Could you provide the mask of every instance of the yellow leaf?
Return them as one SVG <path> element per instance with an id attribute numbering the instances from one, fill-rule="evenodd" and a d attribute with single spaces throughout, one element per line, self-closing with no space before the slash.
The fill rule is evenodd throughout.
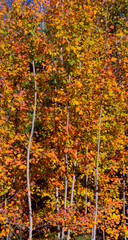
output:
<path id="1" fill-rule="evenodd" d="M 9 234 L 9 229 L 6 229 L 6 234 Z"/>
<path id="2" fill-rule="evenodd" d="M 79 105 L 79 101 L 75 100 L 72 102 L 76 105 Z"/>
<path id="3" fill-rule="evenodd" d="M 63 165 L 61 168 L 62 171 L 65 171 L 65 167 Z"/>
<path id="4" fill-rule="evenodd" d="M 81 109 L 79 112 L 80 115 L 83 115 L 83 111 Z"/>
<path id="5" fill-rule="evenodd" d="M 78 87 L 82 87 L 82 84 L 79 80 L 77 83 Z"/>
<path id="6" fill-rule="evenodd" d="M 20 165 L 19 168 L 20 169 L 25 169 L 25 166 L 24 165 Z"/>
<path id="7" fill-rule="evenodd" d="M 117 61 L 117 58 L 113 57 L 112 56 L 111 61 Z"/>

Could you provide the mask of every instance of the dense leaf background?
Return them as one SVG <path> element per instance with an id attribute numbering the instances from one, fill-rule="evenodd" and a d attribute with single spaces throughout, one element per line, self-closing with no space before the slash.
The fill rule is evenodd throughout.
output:
<path id="1" fill-rule="evenodd" d="M 25 2 L 21 0 L 8 1 L 0 0 L 0 91 L 0 150 L 0 239 L 14 239 L 25 240 L 29 238 L 30 225 L 28 197 L 29 191 L 31 192 L 33 226 L 32 239 L 89 239 L 96 240 L 92 236 L 96 222 L 96 239 L 120 240 L 127 239 L 128 234 L 128 124 L 128 19 L 127 0 L 84 1 L 80 0 L 63 1 L 53 0 L 46 1 L 42 0 Z M 37 85 L 37 93 L 36 112 L 34 124 L 34 134 L 32 138 L 29 163 L 29 172 L 30 190 L 27 186 L 27 155 L 32 125 L 34 108 L 35 81 Z M 98 196 L 98 205 L 96 217 L 96 196 Z M 33 70 L 33 61 L 35 65 L 35 74 Z"/>

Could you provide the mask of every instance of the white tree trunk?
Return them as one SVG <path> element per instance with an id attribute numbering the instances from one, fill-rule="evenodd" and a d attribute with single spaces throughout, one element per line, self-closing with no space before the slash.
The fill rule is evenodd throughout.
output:
<path id="1" fill-rule="evenodd" d="M 70 205 L 70 206 L 72 210 L 73 202 L 74 191 L 75 183 L 75 179 L 76 177 L 75 172 L 76 164 L 76 160 L 74 163 L 74 172 L 72 182 L 71 196 Z M 70 229 L 68 229 L 67 240 L 71 239 L 70 238 Z M 77 152 L 76 150 L 76 154 L 77 156 Z M 76 145 L 77 147 L 77 142 Z"/>
<path id="2" fill-rule="evenodd" d="M 32 240 L 32 231 L 33 225 L 32 210 L 31 196 L 30 183 L 29 167 L 30 161 L 30 153 L 31 143 L 34 131 L 35 115 L 36 111 L 37 95 L 37 89 L 35 77 L 35 65 L 33 60 L 32 65 L 33 65 L 34 81 L 34 86 L 35 90 L 34 99 L 34 108 L 33 115 L 32 124 L 31 131 L 30 135 L 29 140 L 27 151 L 27 187 L 28 197 L 29 213 L 29 219 L 30 223 L 29 230 L 29 239 Z"/>
<path id="3" fill-rule="evenodd" d="M 56 187 L 56 210 L 58 213 L 59 209 L 59 191 L 57 185 Z M 60 227 L 58 222 L 57 224 L 58 238 L 59 240 L 60 238 Z M 56 100 L 54 105 L 55 111 L 55 117 L 57 114 L 56 102 Z M 57 88 L 56 83 L 57 85 L 56 80 L 56 78 L 54 82 L 55 82 L 55 96 L 56 94 Z"/>
<path id="4" fill-rule="evenodd" d="M 85 214 L 87 214 L 87 199 L 88 187 L 87 189 L 88 181 L 88 174 L 86 174 L 86 188 L 85 201 Z M 87 167 L 88 167 L 88 166 L 87 165 Z"/>
<path id="5" fill-rule="evenodd" d="M 67 201 L 67 181 L 68 183 L 67 176 L 67 169 L 68 159 L 68 155 L 66 151 L 65 158 L 65 190 L 64 205 L 64 210 L 66 213 Z M 69 105 L 68 103 L 67 110 L 67 125 L 66 123 L 67 127 L 67 133 L 69 130 Z M 62 229 L 62 240 L 64 240 L 64 226 Z M 70 84 L 70 73 L 68 77 L 69 82 Z M 65 147 L 68 148 L 68 146 Z"/>
<path id="6" fill-rule="evenodd" d="M 56 207 L 57 213 L 59 210 L 59 200 L 58 187 L 56 185 Z M 60 227 L 58 222 L 57 224 L 58 238 L 59 240 L 60 238 Z"/>
<path id="7" fill-rule="evenodd" d="M 70 206 L 72 210 L 73 201 L 74 191 L 75 184 L 75 180 L 76 176 L 75 175 L 76 161 L 74 163 L 74 171 L 72 183 L 71 195 Z M 67 240 L 71 239 L 70 238 L 70 229 L 68 229 Z M 79 71 L 81 71 L 81 61 L 79 61 Z M 77 141 L 76 144 L 76 148 L 78 144 L 78 143 Z M 76 150 L 76 154 L 77 156 L 77 152 Z M 70 78 L 69 81 L 70 83 Z M 81 58 L 81 55 L 80 56 Z"/>
<path id="8" fill-rule="evenodd" d="M 97 220 L 98 204 L 98 170 L 99 156 L 100 146 L 100 142 L 101 126 L 101 122 L 102 108 L 102 104 L 101 106 L 100 112 L 99 123 L 99 127 L 98 142 L 97 156 L 96 165 L 96 172 L 95 187 L 95 192 L 96 190 L 95 197 L 95 213 L 94 220 L 95 222 L 93 228 L 92 236 L 92 240 L 96 240 L 96 226 Z"/>

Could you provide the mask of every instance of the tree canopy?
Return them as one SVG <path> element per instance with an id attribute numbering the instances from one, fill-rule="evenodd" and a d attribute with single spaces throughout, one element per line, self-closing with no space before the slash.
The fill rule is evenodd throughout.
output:
<path id="1" fill-rule="evenodd" d="M 21 240 L 52 239 L 86 239 L 126 240 L 128 236 L 128 128 L 128 31 L 128 21 L 127 0 L 107 0 L 99 1 L 69 0 L 63 1 L 57 0 L 9 1 L 1 0 L 0 5 L 0 86 L 1 90 L 0 95 L 0 150 L 0 238 L 9 240 L 17 239 Z"/>

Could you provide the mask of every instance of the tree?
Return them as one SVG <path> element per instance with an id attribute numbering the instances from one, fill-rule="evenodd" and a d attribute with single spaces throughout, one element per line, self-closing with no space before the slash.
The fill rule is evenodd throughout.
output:
<path id="1" fill-rule="evenodd" d="M 0 197 L 1 205 L 0 218 L 1 238 L 12 239 L 72 239 L 80 235 L 91 238 L 114 239 L 126 239 L 128 235 L 127 228 L 127 120 L 127 79 L 128 75 L 127 68 L 127 11 L 122 7 L 128 3 L 124 0 L 118 1 L 57 1 L 52 0 L 48 1 L 35 1 L 27 3 L 23 1 L 12 1 L 9 11 L 5 1 L 1 1 L 1 44 L 0 48 L 1 58 L 0 64 L 1 80 L 1 127 L 0 184 Z M 46 26 L 42 29 L 42 23 Z"/>

